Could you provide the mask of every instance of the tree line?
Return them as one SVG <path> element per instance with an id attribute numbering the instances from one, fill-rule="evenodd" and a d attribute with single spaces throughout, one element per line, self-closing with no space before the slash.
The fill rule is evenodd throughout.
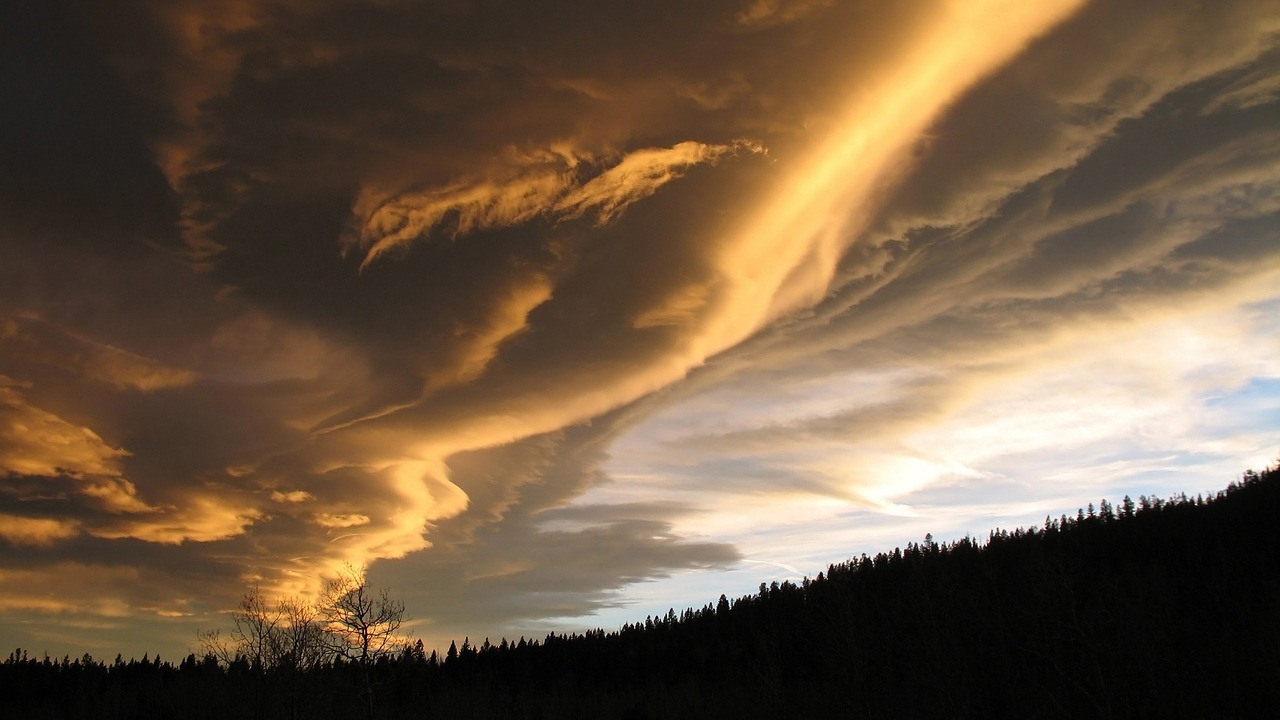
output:
<path id="1" fill-rule="evenodd" d="M 453 643 L 443 657 L 417 643 L 364 644 L 359 635 L 336 631 L 333 597 L 347 597 L 395 614 L 404 608 L 351 573 L 341 591 L 311 608 L 265 603 L 255 591 L 248 592 L 228 636 L 205 635 L 207 652 L 177 662 L 31 658 L 18 650 L 0 665 L 0 717 L 384 718 L 639 718 L 765 716 L 930 717 L 1271 717 L 1280 669 L 1280 468 L 1252 471 L 1213 496 L 1108 500 L 1026 529 L 992 530 L 986 538 L 937 543 L 931 537 L 873 556 L 861 555 L 802 581 L 762 584 L 756 593 L 644 619 L 617 629 L 528 639 Z M 316 629 L 318 638 L 297 637 L 297 627 Z"/>

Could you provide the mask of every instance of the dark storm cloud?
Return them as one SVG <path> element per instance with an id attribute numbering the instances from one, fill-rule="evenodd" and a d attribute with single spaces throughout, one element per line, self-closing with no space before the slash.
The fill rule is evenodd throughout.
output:
<path id="1" fill-rule="evenodd" d="M 28 234 L 55 231 L 61 242 L 100 254 L 137 260 L 145 253 L 137 235 L 170 236 L 176 208 L 171 191 L 150 156 L 149 143 L 166 124 L 165 111 L 125 84 L 103 60 L 103 38 L 94 35 L 96 29 L 74 10 L 55 3 L 26 3 L 6 8 L 0 44 L 5 71 L 0 78 L 0 91 L 9 100 L 0 111 L 0 130 L 3 134 L 3 170 L 0 174 L 0 211 L 5 219 L 6 244 Z"/>

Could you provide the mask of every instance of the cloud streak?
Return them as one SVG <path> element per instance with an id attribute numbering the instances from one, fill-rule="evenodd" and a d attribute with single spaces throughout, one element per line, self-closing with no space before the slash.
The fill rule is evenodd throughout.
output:
<path id="1" fill-rule="evenodd" d="M 568 150 L 550 150 L 519 158 L 551 167 L 517 169 L 515 176 L 500 180 L 463 181 L 441 188 L 401 194 L 379 202 L 363 199 L 356 205 L 361 227 L 356 244 L 366 249 L 362 269 L 383 254 L 418 239 L 427 239 L 439 228 L 454 238 L 479 231 L 520 225 L 539 218 L 572 220 L 595 210 L 596 225 L 605 225 L 617 217 L 630 205 L 655 193 L 664 185 L 676 179 L 690 166 L 715 162 L 724 155 L 735 151 L 765 152 L 759 145 L 742 140 L 720 146 L 686 140 L 669 148 L 647 148 L 633 151 L 585 182 L 577 177 L 583 161 Z M 358 208 L 372 204 L 377 206 L 363 213 Z"/>

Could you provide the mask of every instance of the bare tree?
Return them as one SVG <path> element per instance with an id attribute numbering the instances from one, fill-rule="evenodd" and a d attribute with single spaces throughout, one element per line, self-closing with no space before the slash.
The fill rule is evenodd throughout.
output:
<path id="1" fill-rule="evenodd" d="M 236 610 L 231 614 L 233 625 L 228 637 L 224 637 L 220 630 L 200 631 L 199 638 L 207 653 L 213 655 L 223 662 L 228 663 L 242 657 L 256 668 L 267 668 L 274 665 L 274 648 L 277 643 L 273 636 L 280 621 L 279 614 L 268 607 L 259 587 L 255 586 L 243 595 Z"/>
<path id="2" fill-rule="evenodd" d="M 347 566 L 344 572 L 327 582 L 319 604 L 319 616 L 324 625 L 329 649 L 334 655 L 365 665 L 375 662 L 379 657 L 395 655 L 402 651 L 406 644 L 397 632 L 403 621 L 404 602 L 391 599 L 386 589 L 375 591 L 366 584 L 365 569 Z"/>
<path id="3" fill-rule="evenodd" d="M 266 669 L 286 666 L 306 670 L 323 662 L 329 652 L 318 610 L 314 605 L 298 598 L 284 598 L 269 606 L 258 586 L 245 593 L 232 617 L 233 627 L 225 638 L 219 630 L 198 632 L 198 636 L 207 653 L 228 664 L 237 658 L 244 658 L 255 668 Z"/>
<path id="4" fill-rule="evenodd" d="M 329 654 L 324 628 L 321 622 L 319 609 L 313 604 L 297 597 L 291 597 L 280 600 L 277 607 L 284 623 L 277 626 L 277 656 L 281 661 L 299 669 L 310 669 L 324 662 Z"/>
<path id="5" fill-rule="evenodd" d="M 365 688 L 368 714 L 372 719 L 374 712 L 374 691 L 370 668 L 379 658 L 396 655 L 406 647 L 405 641 L 397 634 L 404 618 L 404 602 L 391 599 L 387 589 L 376 591 L 367 585 L 365 567 L 356 568 L 348 565 L 342 573 L 327 582 L 319 606 L 319 617 L 323 623 L 329 650 L 336 656 L 356 663 L 360 666 Z"/>
<path id="6" fill-rule="evenodd" d="M 232 617 L 233 627 L 226 637 L 219 631 L 199 631 L 198 636 L 207 653 L 228 665 L 240 657 L 257 669 L 286 669 L 307 670 L 337 658 L 359 665 L 370 718 L 374 710 L 374 686 L 370 669 L 380 658 L 398 655 L 407 647 L 407 641 L 397 634 L 404 620 L 404 602 L 391 599 L 387 589 L 375 590 L 366 583 L 365 568 L 347 566 L 344 571 L 326 582 L 318 602 L 312 603 L 297 597 L 282 598 L 273 605 L 268 604 L 257 585 L 245 593 Z"/>

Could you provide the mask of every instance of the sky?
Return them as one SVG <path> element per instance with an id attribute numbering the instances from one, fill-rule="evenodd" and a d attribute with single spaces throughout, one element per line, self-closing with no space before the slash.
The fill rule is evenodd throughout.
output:
<path id="1" fill-rule="evenodd" d="M 409 631 L 430 646 L 605 627 L 753 592 L 760 582 L 801 579 L 860 553 L 1038 523 L 1102 498 L 1214 491 L 1280 453 L 1280 7 L 1270 0 L 1140 3 L 1068 0 L 722 0 L 622 3 L 456 0 L 251 0 L 86 3 L 51 0 L 0 9 L 0 340 L 0 646 L 56 655 L 179 657 L 199 649 L 196 630 L 221 627 L 245 590 L 309 597 L 348 563 L 406 603 Z"/>

